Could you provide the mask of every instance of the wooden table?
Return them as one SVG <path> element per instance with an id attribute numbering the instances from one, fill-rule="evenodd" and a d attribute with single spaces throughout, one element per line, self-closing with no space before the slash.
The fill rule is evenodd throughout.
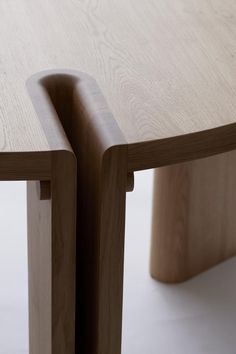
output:
<path id="1" fill-rule="evenodd" d="M 234 213 L 236 206 L 235 180 L 236 176 L 236 55 L 236 2 L 229 0 L 175 0 L 73 0 L 18 1 L 1 0 L 0 5 L 0 180 L 28 179 L 28 200 L 30 312 L 30 354 L 74 354 L 75 272 L 75 241 L 77 245 L 77 271 L 76 354 L 120 354 L 122 310 L 124 235 L 126 190 L 133 190 L 133 171 L 156 167 L 154 198 L 151 258 L 151 275 L 164 282 L 176 282 L 185 280 L 229 257 L 236 253 L 236 225 Z M 75 236 L 76 183 L 77 181 L 77 231 Z"/>

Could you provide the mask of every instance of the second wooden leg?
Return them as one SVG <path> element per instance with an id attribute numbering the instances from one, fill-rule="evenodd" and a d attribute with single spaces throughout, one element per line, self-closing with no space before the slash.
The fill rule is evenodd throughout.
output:
<path id="1" fill-rule="evenodd" d="M 153 210 L 153 223 L 151 253 L 151 276 L 165 282 L 177 282 L 185 280 L 236 254 L 236 219 L 235 215 L 236 205 L 236 151 L 230 152 L 207 158 L 161 168 L 155 171 Z"/>

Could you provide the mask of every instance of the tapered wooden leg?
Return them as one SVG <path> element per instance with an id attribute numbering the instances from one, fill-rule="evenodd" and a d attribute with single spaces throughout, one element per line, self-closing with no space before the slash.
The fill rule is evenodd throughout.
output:
<path id="1" fill-rule="evenodd" d="M 28 223 L 28 248 L 29 290 L 29 323 L 30 345 L 30 354 L 74 354 L 75 350 L 75 256 L 75 214 L 76 192 L 75 185 L 76 171 L 72 155 L 65 157 L 63 152 L 52 157 L 52 175 L 50 181 L 42 182 L 31 181 L 27 183 Z"/>
<path id="2" fill-rule="evenodd" d="M 151 252 L 151 274 L 154 278 L 166 282 L 179 282 L 187 279 L 236 254 L 236 219 L 235 215 L 236 207 L 236 152 L 233 151 L 211 157 L 161 168 L 156 170 L 154 184 L 153 217 L 153 222 Z"/>

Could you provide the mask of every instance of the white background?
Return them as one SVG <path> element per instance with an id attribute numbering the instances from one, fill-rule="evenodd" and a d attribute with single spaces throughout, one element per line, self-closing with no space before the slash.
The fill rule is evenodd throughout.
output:
<path id="1" fill-rule="evenodd" d="M 236 257 L 180 285 L 164 285 L 151 279 L 148 272 L 149 260 L 151 214 L 152 171 L 136 173 L 135 178 L 135 191 L 127 194 L 126 242 L 125 259 L 124 321 L 123 326 L 123 345 L 122 354 L 236 354 Z M 0 354 L 28 354 L 28 324 L 27 301 L 27 249 L 26 226 L 26 191 L 24 182 L 0 182 L 0 331 Z"/>

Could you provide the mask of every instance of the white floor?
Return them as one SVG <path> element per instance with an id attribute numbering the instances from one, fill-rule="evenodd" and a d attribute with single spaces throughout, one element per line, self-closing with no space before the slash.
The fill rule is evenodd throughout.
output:
<path id="1" fill-rule="evenodd" d="M 126 255 L 125 264 L 124 320 L 123 331 L 123 354 L 236 354 L 236 257 L 195 278 L 180 285 L 164 285 L 151 279 L 148 272 L 150 237 L 152 174 L 150 171 L 135 174 L 135 191 L 127 195 Z M 25 182 L 0 182 L 0 189 L 0 292 L 0 354 L 28 354 L 27 287 L 26 211 L 25 190 Z"/>
<path id="2" fill-rule="evenodd" d="M 28 325 L 27 302 L 27 249 L 26 226 L 26 191 L 24 182 L 0 182 L 0 285 L 0 354 L 28 354 Z"/>
<path id="3" fill-rule="evenodd" d="M 165 285 L 152 280 L 149 275 L 148 270 L 150 239 L 151 212 L 152 172 L 148 171 L 136 174 L 135 179 L 135 191 L 128 194 L 127 213 L 126 251 L 125 270 L 124 315 L 123 338 L 123 354 L 236 354 L 236 257 L 191 280 L 180 285 Z"/>

